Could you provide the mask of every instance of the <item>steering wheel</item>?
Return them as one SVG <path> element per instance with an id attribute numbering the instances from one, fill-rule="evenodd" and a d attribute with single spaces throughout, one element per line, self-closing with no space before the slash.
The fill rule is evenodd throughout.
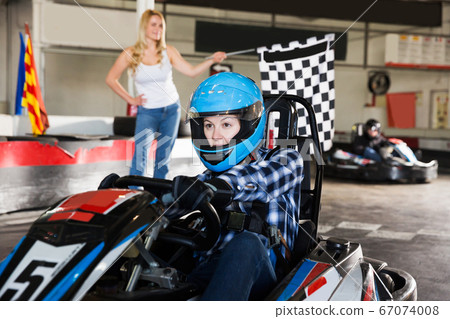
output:
<path id="1" fill-rule="evenodd" d="M 208 201 L 203 201 L 198 205 L 199 214 L 204 218 L 205 226 L 206 226 L 204 231 L 200 231 L 191 236 L 187 236 L 185 231 L 181 234 L 172 232 L 163 232 L 158 235 L 158 238 L 166 242 L 182 245 L 193 249 L 194 250 L 204 250 L 206 251 L 212 248 L 219 236 L 221 227 L 219 217 L 214 207 Z M 163 179 L 151 178 L 143 176 L 131 175 L 120 177 L 116 174 L 109 174 L 100 184 L 99 189 L 103 189 L 115 187 L 118 188 L 127 188 L 130 186 L 142 186 L 144 190 L 148 191 L 156 196 L 160 196 L 163 194 L 172 192 L 172 181 Z"/>

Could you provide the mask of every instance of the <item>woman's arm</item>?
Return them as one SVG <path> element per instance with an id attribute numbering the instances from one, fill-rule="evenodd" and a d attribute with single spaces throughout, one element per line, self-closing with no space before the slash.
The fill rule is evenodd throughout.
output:
<path id="1" fill-rule="evenodd" d="M 119 80 L 122 74 L 129 66 L 129 62 L 131 58 L 131 48 L 126 48 L 119 56 L 111 68 L 108 73 L 105 80 L 106 84 L 118 95 L 128 103 L 131 105 L 142 105 L 145 101 L 143 95 L 136 97 L 132 97 L 123 87 L 120 83 Z"/>
<path id="2" fill-rule="evenodd" d="M 215 63 L 219 63 L 226 59 L 226 53 L 219 51 L 214 53 L 213 58 L 206 60 L 199 64 L 194 66 L 192 65 L 183 58 L 176 48 L 170 45 L 167 45 L 167 52 L 171 63 L 174 68 L 185 75 L 192 77 L 196 77 L 205 71 L 209 69 L 209 67 Z"/>

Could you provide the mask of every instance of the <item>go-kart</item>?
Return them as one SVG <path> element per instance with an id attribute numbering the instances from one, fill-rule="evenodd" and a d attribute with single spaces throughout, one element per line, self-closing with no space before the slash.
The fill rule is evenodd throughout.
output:
<path id="1" fill-rule="evenodd" d="M 220 218 L 210 202 L 203 201 L 195 212 L 189 211 L 180 219 L 170 220 L 164 215 L 175 199 L 170 199 L 172 181 L 136 176 L 122 176 L 111 174 L 104 179 L 97 190 L 76 194 L 63 199 L 45 211 L 32 225 L 29 231 L 0 265 L 0 300 L 194 300 L 201 292 L 196 286 L 186 281 L 186 275 L 194 265 L 193 251 L 210 249 L 217 240 L 220 229 Z M 291 269 L 265 300 L 416 300 L 416 282 L 406 271 L 387 267 L 385 262 L 364 257 L 360 244 L 337 238 L 323 238 L 317 234 L 323 173 L 317 127 L 312 106 L 305 99 L 295 96 L 270 96 L 264 97 L 268 112 L 280 112 L 278 139 L 295 141 L 286 147 L 302 148 L 306 145 L 313 149 L 315 161 L 306 162 L 308 158 L 304 155 L 305 163 L 315 166 L 315 174 L 303 185 L 299 236 L 292 257 Z M 308 112 L 312 133 L 310 137 L 298 137 L 293 134 L 296 130 L 296 103 L 300 103 Z"/>
<path id="2" fill-rule="evenodd" d="M 430 182 L 437 178 L 438 170 L 438 162 L 435 160 L 425 163 L 419 160 L 416 155 L 406 143 L 400 139 L 394 138 L 388 138 L 388 145 L 382 148 L 382 161 L 380 162 L 337 148 L 332 150 L 327 156 L 326 163 L 325 175 L 332 177 L 354 179 L 377 182 L 386 181 L 413 182 L 422 183 Z"/>

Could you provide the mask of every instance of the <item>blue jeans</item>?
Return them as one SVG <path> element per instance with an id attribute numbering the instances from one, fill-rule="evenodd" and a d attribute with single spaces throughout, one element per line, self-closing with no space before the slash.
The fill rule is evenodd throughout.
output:
<path id="1" fill-rule="evenodd" d="M 146 175 L 146 170 L 148 158 L 148 152 L 152 144 L 153 140 L 157 139 L 157 146 L 155 155 L 154 178 L 165 178 L 168 172 L 168 166 L 170 158 L 170 154 L 172 150 L 177 137 L 180 118 L 180 104 L 178 102 L 165 107 L 154 109 L 147 109 L 141 106 L 138 107 L 136 122 L 135 137 L 135 150 L 132 161 L 132 165 L 130 169 L 130 175 Z"/>
<path id="2" fill-rule="evenodd" d="M 367 146 L 364 150 L 363 157 L 366 158 L 379 162 L 383 161 L 380 155 L 377 151 L 372 148 L 368 147 Z"/>
<path id="3" fill-rule="evenodd" d="M 188 276 L 188 280 L 197 284 L 201 289 L 205 288 L 200 300 L 220 301 L 225 300 L 233 301 L 242 300 L 261 300 L 269 293 L 276 283 L 276 275 L 269 258 L 266 249 L 259 238 L 253 233 L 244 231 L 232 238 L 222 250 L 212 255 L 205 261 L 199 264 Z"/>

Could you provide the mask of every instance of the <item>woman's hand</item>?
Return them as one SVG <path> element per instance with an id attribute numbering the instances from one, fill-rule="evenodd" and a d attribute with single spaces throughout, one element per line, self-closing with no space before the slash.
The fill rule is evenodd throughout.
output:
<path id="1" fill-rule="evenodd" d="M 227 56 L 225 52 L 220 51 L 213 53 L 213 61 L 216 63 L 221 63 L 225 58 L 226 60 Z"/>
<path id="2" fill-rule="evenodd" d="M 133 106 L 135 105 L 138 106 L 143 105 L 147 100 L 144 96 L 144 94 L 142 94 L 136 97 L 131 99 L 131 101 L 129 101 L 129 104 Z"/>

